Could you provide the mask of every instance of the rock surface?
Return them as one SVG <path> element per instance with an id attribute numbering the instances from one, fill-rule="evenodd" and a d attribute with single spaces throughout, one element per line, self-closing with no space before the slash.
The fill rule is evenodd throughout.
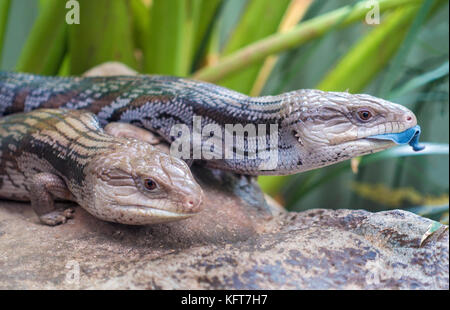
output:
<path id="1" fill-rule="evenodd" d="M 62 226 L 50 227 L 41 225 L 27 203 L 2 202 L 0 206 L 0 289 L 232 289 L 449 289 L 449 230 L 433 237 L 420 248 L 420 241 L 432 221 L 407 212 L 398 210 L 376 213 L 357 210 L 312 210 L 300 213 L 288 213 L 266 206 L 259 209 L 247 203 L 245 197 L 250 201 L 258 195 L 258 187 L 233 176 L 220 177 L 197 168 L 195 172 L 208 197 L 205 210 L 199 215 L 183 221 L 166 224 L 136 227 L 102 222 L 77 207 L 75 218 Z"/>

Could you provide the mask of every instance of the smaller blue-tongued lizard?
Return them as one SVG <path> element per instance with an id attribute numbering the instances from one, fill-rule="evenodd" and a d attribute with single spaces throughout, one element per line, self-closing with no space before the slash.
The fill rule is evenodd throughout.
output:
<path id="1" fill-rule="evenodd" d="M 64 222 L 73 215 L 73 209 L 57 210 L 54 206 L 54 199 L 74 201 L 93 215 L 103 220 L 136 225 L 165 222 L 183 219 L 200 212 L 203 193 L 184 161 L 167 155 L 148 143 L 129 138 L 112 136 L 102 129 L 96 116 L 90 112 L 61 109 L 41 109 L 26 113 L 21 113 L 5 117 L 0 119 L 0 197 L 20 201 L 30 201 L 41 222 L 50 225 L 56 225 Z"/>

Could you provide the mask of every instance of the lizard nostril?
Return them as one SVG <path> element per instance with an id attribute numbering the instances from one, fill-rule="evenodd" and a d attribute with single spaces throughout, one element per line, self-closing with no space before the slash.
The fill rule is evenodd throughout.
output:
<path id="1" fill-rule="evenodd" d="M 187 197 L 185 201 L 185 206 L 187 211 L 190 212 L 199 212 L 201 208 L 200 207 L 201 203 L 201 199 L 197 199 L 194 197 Z"/>
<path id="2" fill-rule="evenodd" d="M 415 115 L 411 113 L 407 113 L 404 117 L 405 121 L 408 123 L 412 123 L 416 122 L 416 120 Z"/>

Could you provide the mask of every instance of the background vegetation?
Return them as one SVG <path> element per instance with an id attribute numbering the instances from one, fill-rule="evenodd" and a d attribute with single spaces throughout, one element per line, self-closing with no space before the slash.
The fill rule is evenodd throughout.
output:
<path id="1" fill-rule="evenodd" d="M 449 130 L 448 78 L 449 72 L 449 15 L 448 0 L 378 0 L 381 16 L 380 24 L 370 25 L 364 22 L 370 8 L 362 1 L 289 0 L 80 0 L 80 25 L 66 25 L 66 0 L 0 0 L 0 49 L 1 69 L 53 75 L 77 75 L 102 62 L 113 60 L 120 61 L 141 72 L 186 76 L 213 82 L 250 95 L 276 94 L 295 89 L 306 88 L 367 93 L 403 104 L 415 111 L 423 131 L 422 140 L 427 142 L 426 152 L 414 153 L 407 148 L 399 148 L 321 169 L 288 177 L 260 177 L 259 181 L 264 190 L 293 211 L 311 208 L 360 208 L 376 211 L 401 207 L 448 224 L 449 162 L 448 152 Z"/>

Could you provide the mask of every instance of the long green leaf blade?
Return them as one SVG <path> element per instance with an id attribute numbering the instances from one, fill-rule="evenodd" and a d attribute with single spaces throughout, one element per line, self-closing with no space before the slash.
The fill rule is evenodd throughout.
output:
<path id="1" fill-rule="evenodd" d="M 49 0 L 42 4 L 41 12 L 34 24 L 30 34 L 19 58 L 16 68 L 19 71 L 43 74 L 56 74 L 60 65 L 63 60 L 64 54 L 66 50 L 66 42 L 67 32 L 65 18 L 65 2 L 57 0 Z"/>
<path id="2" fill-rule="evenodd" d="M 401 45 L 405 36 L 407 27 L 412 20 L 417 11 L 418 7 L 408 7 L 397 9 L 388 16 L 383 22 L 370 32 L 357 43 L 353 47 L 339 62 L 322 80 L 316 88 L 327 91 L 349 91 L 353 93 L 362 91 L 365 86 L 387 65 L 389 61 Z"/>
<path id="3" fill-rule="evenodd" d="M 190 53 L 190 49 L 184 45 L 186 39 L 184 26 L 185 26 L 187 10 L 187 1 L 181 1 L 153 0 L 150 10 L 150 33 L 144 49 L 144 71 L 148 73 L 184 76 L 187 74 L 187 70 L 184 58 L 186 53 Z"/>
<path id="4" fill-rule="evenodd" d="M 80 8 L 80 24 L 69 25 L 70 49 L 71 60 L 70 62 L 71 74 L 80 74 L 94 66 L 107 61 L 119 61 L 135 69 L 137 65 L 134 53 L 134 45 L 132 33 L 131 9 L 128 2 L 123 0 L 116 0 L 112 1 L 108 0 L 79 0 Z"/>
<path id="5" fill-rule="evenodd" d="M 287 8 L 289 4 L 290 0 L 280 0 L 276 1 L 268 0 L 251 0 L 247 6 L 245 11 L 239 23 L 234 30 L 223 51 L 223 55 L 228 55 L 237 50 L 247 45 L 270 35 L 276 32 Z M 262 61 L 252 65 L 245 69 L 220 81 L 220 84 L 229 88 L 245 93 L 249 94 L 253 84 L 262 65 Z M 264 18 L 264 22 L 260 23 L 262 15 Z"/>
<path id="6" fill-rule="evenodd" d="M 383 80 L 383 83 L 380 90 L 379 95 L 385 98 L 390 98 L 389 93 L 392 88 L 395 81 L 399 73 L 401 68 L 404 64 L 406 60 L 408 54 L 412 47 L 416 41 L 415 38 L 417 37 L 418 31 L 422 24 L 425 22 L 428 15 L 432 8 L 434 0 L 425 0 L 419 10 L 416 17 L 407 33 L 406 37 L 398 52 L 395 56 L 390 66 L 386 75 Z"/>
<path id="7" fill-rule="evenodd" d="M 5 35 L 8 18 L 8 15 L 11 2 L 10 0 L 0 0 L 0 63 L 1 61 L 2 52 L 3 48 L 4 36 Z"/>
<path id="8" fill-rule="evenodd" d="M 408 93 L 421 87 L 436 80 L 449 75 L 449 61 L 447 61 L 437 68 L 421 75 L 413 78 L 407 82 L 397 89 L 393 90 L 390 97 L 394 98 L 398 97 L 404 94 Z"/>

